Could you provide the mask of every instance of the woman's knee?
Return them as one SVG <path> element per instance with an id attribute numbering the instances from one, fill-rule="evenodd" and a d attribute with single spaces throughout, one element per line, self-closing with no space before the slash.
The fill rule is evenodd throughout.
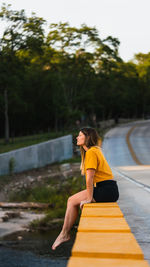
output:
<path id="1" fill-rule="evenodd" d="M 73 204 L 72 203 L 72 197 L 70 196 L 67 201 L 67 205 Z"/>
<path id="2" fill-rule="evenodd" d="M 77 206 L 77 204 L 73 196 L 71 196 L 68 198 L 67 205 L 68 206 Z"/>

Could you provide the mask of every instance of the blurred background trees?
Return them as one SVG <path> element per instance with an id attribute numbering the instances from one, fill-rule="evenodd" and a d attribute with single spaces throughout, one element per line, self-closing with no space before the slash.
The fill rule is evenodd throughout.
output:
<path id="1" fill-rule="evenodd" d="M 120 57 L 118 52 L 119 46 L 119 39 L 109 36 L 105 39 L 101 39 L 96 28 L 91 28 L 84 24 L 79 27 L 81 28 L 72 27 L 67 23 L 50 24 L 48 33 L 45 33 L 44 28 L 46 21 L 42 18 L 38 17 L 33 13 L 31 17 L 27 17 L 24 10 L 18 11 L 11 10 L 11 5 L 7 6 L 3 4 L 0 13 L 0 19 L 5 21 L 6 25 L 5 29 L 0 38 L 0 137 L 5 137 L 6 144 L 11 136 L 17 136 L 37 133 L 41 131 L 57 131 L 67 129 L 71 129 L 77 124 L 93 124 L 102 120 L 114 119 L 117 124 L 119 118 L 146 118 L 150 116 L 150 53 L 146 54 L 137 54 L 133 60 L 129 62 L 124 62 Z"/>

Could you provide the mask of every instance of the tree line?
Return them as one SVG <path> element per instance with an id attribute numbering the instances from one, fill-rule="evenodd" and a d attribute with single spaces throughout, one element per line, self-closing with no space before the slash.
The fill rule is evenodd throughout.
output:
<path id="1" fill-rule="evenodd" d="M 3 4 L 0 11 L 0 19 L 5 22 L 6 26 L 0 38 L 0 137 L 5 137 L 5 141 L 9 142 L 10 136 L 16 136 L 37 133 L 41 131 L 58 131 L 64 129 L 72 129 L 73 125 L 98 123 L 97 122 L 102 120 L 113 119 L 117 122 L 119 117 L 126 118 L 142 118 L 150 114 L 150 53 L 147 54 L 137 53 L 132 61 L 126 62 L 119 56 L 119 39 L 109 36 L 104 39 L 101 38 L 97 29 L 83 24 L 79 27 L 72 27 L 67 23 L 58 22 L 57 24 L 51 23 L 47 34 L 44 29 L 46 22 L 42 17 L 37 17 L 35 13 L 27 17 L 24 10 L 17 11 L 11 9 L 11 5 L 7 5 Z"/>

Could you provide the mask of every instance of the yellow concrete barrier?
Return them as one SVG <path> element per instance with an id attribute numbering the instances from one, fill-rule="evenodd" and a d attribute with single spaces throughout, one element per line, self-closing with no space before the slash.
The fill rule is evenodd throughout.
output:
<path id="1" fill-rule="evenodd" d="M 91 209 L 91 207 L 87 207 L 83 208 L 81 215 L 83 217 L 123 217 L 123 214 L 119 207 L 110 207 L 104 208 L 106 207 L 100 207 L 102 206 L 98 207 L 96 206 L 95 208 L 94 205 Z"/>
<path id="2" fill-rule="evenodd" d="M 147 267 L 149 266 L 148 262 L 144 260 L 144 256 L 142 251 L 134 236 L 131 232 L 130 228 L 123 215 L 118 204 L 113 202 L 114 203 L 95 203 L 85 204 L 82 211 L 75 242 L 72 249 L 72 255 L 69 260 L 67 267 L 84 267 L 82 266 L 91 267 Z"/>
<path id="3" fill-rule="evenodd" d="M 76 236 L 76 239 L 72 249 L 72 256 L 83 257 L 109 258 L 134 259 L 144 259 L 142 250 L 136 241 L 132 233 L 113 233 L 83 232 L 78 232 Z"/>
<path id="4" fill-rule="evenodd" d="M 144 260 L 139 260 L 117 259 L 105 259 L 95 258 L 77 257 L 71 257 L 69 260 L 67 267 L 103 267 L 149 267 L 149 264 Z"/>
<path id="5" fill-rule="evenodd" d="M 121 217 L 122 218 L 116 218 L 94 217 L 96 218 L 90 217 L 81 217 L 80 220 L 78 228 L 78 232 L 125 232 L 123 233 L 131 232 L 130 228 L 127 223 L 125 219 Z"/>

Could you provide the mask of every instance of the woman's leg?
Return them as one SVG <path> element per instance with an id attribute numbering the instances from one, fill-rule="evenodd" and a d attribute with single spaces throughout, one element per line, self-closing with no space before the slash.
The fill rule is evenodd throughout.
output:
<path id="1" fill-rule="evenodd" d="M 84 190 L 77 193 L 70 197 L 69 198 L 67 203 L 67 207 L 65 215 L 64 222 L 61 233 L 59 235 L 54 243 L 52 247 L 53 250 L 55 250 L 57 246 L 58 246 L 62 243 L 69 240 L 70 239 L 70 235 L 69 233 L 78 215 L 78 211 L 80 203 L 82 200 L 86 200 L 87 196 L 86 190 Z"/>

